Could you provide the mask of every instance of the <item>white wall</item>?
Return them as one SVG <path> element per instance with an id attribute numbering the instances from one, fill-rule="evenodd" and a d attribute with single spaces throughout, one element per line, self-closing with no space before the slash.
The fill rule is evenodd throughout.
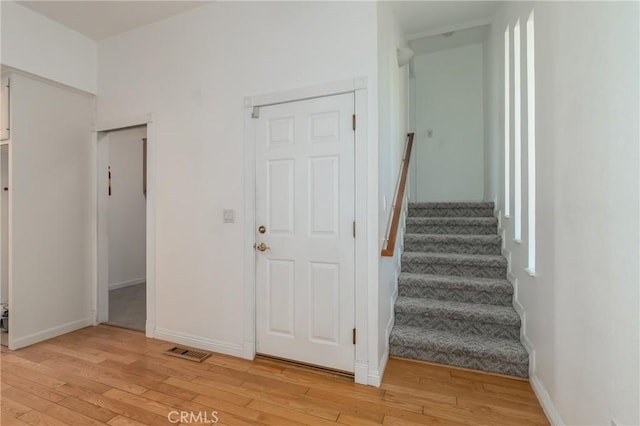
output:
<path id="1" fill-rule="evenodd" d="M 11 78 L 11 113 L 10 182 L 11 228 L 9 302 L 11 315 L 9 341 L 9 348 L 14 349 L 94 323 L 91 283 L 95 281 L 95 202 L 96 198 L 94 169 L 95 151 L 90 141 L 94 106 L 93 96 L 15 74 Z"/>
<path id="2" fill-rule="evenodd" d="M 0 304 L 8 303 L 8 192 L 4 191 L 4 187 L 8 187 L 8 145 L 1 146 L 0 161 L 0 236 Z"/>
<path id="3" fill-rule="evenodd" d="M 410 66 L 408 87 L 409 106 L 408 107 L 408 118 L 409 122 L 408 127 L 410 132 L 414 133 L 414 143 L 410 163 L 409 175 L 407 183 L 408 187 L 408 202 L 417 202 L 417 192 L 416 188 L 417 184 L 416 157 L 416 153 L 417 149 L 416 145 L 417 139 L 415 135 L 416 131 L 416 87 L 415 70 L 412 71 L 412 67 L 416 67 L 412 60 L 409 66 Z"/>
<path id="4" fill-rule="evenodd" d="M 499 145 L 502 141 L 498 118 L 499 110 L 498 88 L 500 83 L 498 69 L 502 70 L 501 54 L 496 50 L 501 46 L 496 41 L 496 36 L 500 41 L 504 38 L 499 38 L 503 34 L 498 34 L 496 27 L 490 28 L 483 42 L 483 98 L 484 140 L 484 201 L 497 201 L 499 193 L 500 172 L 504 166 L 500 162 Z"/>
<path id="5" fill-rule="evenodd" d="M 619 425 L 640 425 L 639 328 L 639 153 L 639 103 L 639 7 L 638 3 L 542 2 L 538 3 L 507 3 L 498 11 L 491 39 L 497 53 L 492 90 L 498 93 L 500 107 L 494 119 L 503 130 L 502 45 L 505 26 L 520 18 L 522 30 L 531 9 L 535 7 L 536 56 L 537 210 L 537 253 L 535 278 L 527 274 L 527 203 L 526 96 L 523 96 L 523 242 L 513 242 L 513 218 L 503 218 L 507 255 L 511 256 L 510 273 L 516 284 L 516 306 L 524 318 L 523 342 L 532 350 L 532 383 L 553 423 L 607 425 L 613 420 Z M 500 170 L 500 210 L 504 211 L 503 174 Z M 493 147 L 500 156 L 498 166 L 503 164 L 503 143 Z M 526 33 L 522 34 L 522 48 L 526 46 Z M 526 84 L 524 60 L 522 82 Z"/>
<path id="6" fill-rule="evenodd" d="M 253 324 L 245 324 L 243 251 L 245 246 L 243 231 L 244 97 L 366 76 L 369 84 L 369 153 L 377 158 L 377 96 L 376 5 L 371 3 L 249 3 L 216 2 L 99 43 L 98 118 L 103 122 L 152 113 L 157 145 L 156 211 L 157 317 L 156 329 L 166 338 L 188 338 L 190 342 L 236 355 L 243 355 L 243 332 Z M 236 224 L 223 224 L 222 209 L 235 209 Z M 367 173 L 373 181 L 377 175 L 377 161 L 370 161 Z M 377 275 L 367 277 L 373 290 L 377 291 Z M 379 253 L 375 254 L 368 269 L 376 268 Z M 376 216 L 370 222 L 378 229 Z"/>
<path id="7" fill-rule="evenodd" d="M 483 65 L 483 50 L 481 42 L 465 46 L 415 56 L 416 88 L 416 189 L 417 201 L 481 201 L 484 197 Z M 433 133 L 431 138 L 427 133 L 430 128 Z"/>
<path id="8" fill-rule="evenodd" d="M 138 127 L 122 130 L 109 132 L 108 137 L 109 164 L 111 168 L 111 195 L 108 199 L 108 226 L 109 284 L 110 288 L 143 282 L 146 276 L 146 199 L 143 193 L 143 143 L 142 139 L 146 137 L 146 127 Z"/>
<path id="9" fill-rule="evenodd" d="M 58 23 L 28 9 L 12 1 L 0 1 L 1 14 L 0 37 L 1 41 L 0 56 L 0 62 L 5 65 L 92 93 L 96 93 L 97 85 L 97 47 L 94 41 Z"/>
<path id="10" fill-rule="evenodd" d="M 379 229 L 379 245 L 382 249 L 387 232 L 408 130 L 408 88 L 409 66 L 398 67 L 396 49 L 407 45 L 401 29 L 388 3 L 378 3 L 378 91 L 379 137 L 378 168 L 379 196 L 378 201 Z M 379 276 L 377 332 L 374 357 L 379 360 L 379 375 L 382 376 L 388 356 L 389 334 L 393 325 L 393 306 L 397 293 L 397 279 L 399 271 L 401 250 L 403 236 L 401 231 L 398 237 L 397 250 L 393 258 L 380 257 Z"/>

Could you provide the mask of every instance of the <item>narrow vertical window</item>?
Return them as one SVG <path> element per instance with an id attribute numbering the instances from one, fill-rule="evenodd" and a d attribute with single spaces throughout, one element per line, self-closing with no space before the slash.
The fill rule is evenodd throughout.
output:
<path id="1" fill-rule="evenodd" d="M 510 207 L 511 202 L 510 195 L 510 182 L 511 178 L 510 169 L 510 112 L 511 108 L 510 101 L 510 36 L 509 27 L 507 27 L 504 34 L 504 212 L 505 216 L 509 216 L 511 212 Z"/>
<path id="2" fill-rule="evenodd" d="M 522 199 L 522 191 L 521 150 L 522 146 L 521 135 L 521 68 L 520 64 L 521 60 L 520 37 L 520 21 L 518 20 L 514 27 L 513 41 L 514 45 L 514 217 L 514 240 L 521 241 L 521 226 L 522 213 L 521 209 Z"/>
<path id="3" fill-rule="evenodd" d="M 535 132 L 536 128 L 535 113 L 535 56 L 534 23 L 534 12 L 532 11 L 527 21 L 526 47 L 527 61 L 527 117 L 528 177 L 528 270 L 531 274 L 535 273 L 536 239 L 536 147 Z"/>

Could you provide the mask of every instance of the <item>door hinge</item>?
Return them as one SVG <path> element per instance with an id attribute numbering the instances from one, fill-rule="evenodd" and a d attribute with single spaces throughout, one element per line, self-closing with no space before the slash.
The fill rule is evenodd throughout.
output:
<path id="1" fill-rule="evenodd" d="M 354 346 L 356 343 L 356 330 L 357 329 L 353 328 L 352 333 L 352 339 Z"/>
<path id="2" fill-rule="evenodd" d="M 356 235 L 356 223 L 354 220 L 353 225 L 353 236 L 355 239 Z"/>
<path id="3" fill-rule="evenodd" d="M 352 128 L 354 132 L 356 129 L 356 116 L 354 113 L 352 116 Z"/>

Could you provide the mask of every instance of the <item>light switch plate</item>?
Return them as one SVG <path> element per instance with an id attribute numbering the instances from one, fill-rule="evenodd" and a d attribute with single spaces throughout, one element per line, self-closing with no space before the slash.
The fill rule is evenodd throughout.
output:
<path id="1" fill-rule="evenodd" d="M 224 210 L 223 211 L 223 222 L 226 223 L 234 223 L 235 220 L 234 219 L 235 213 L 234 215 L 234 210 L 230 209 L 226 209 Z"/>

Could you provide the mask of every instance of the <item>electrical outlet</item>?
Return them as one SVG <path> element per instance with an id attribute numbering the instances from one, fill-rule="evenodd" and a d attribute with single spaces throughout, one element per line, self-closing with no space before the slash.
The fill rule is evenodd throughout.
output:
<path id="1" fill-rule="evenodd" d="M 234 210 L 230 209 L 226 209 L 224 210 L 223 211 L 223 222 L 226 223 L 234 223 Z"/>

